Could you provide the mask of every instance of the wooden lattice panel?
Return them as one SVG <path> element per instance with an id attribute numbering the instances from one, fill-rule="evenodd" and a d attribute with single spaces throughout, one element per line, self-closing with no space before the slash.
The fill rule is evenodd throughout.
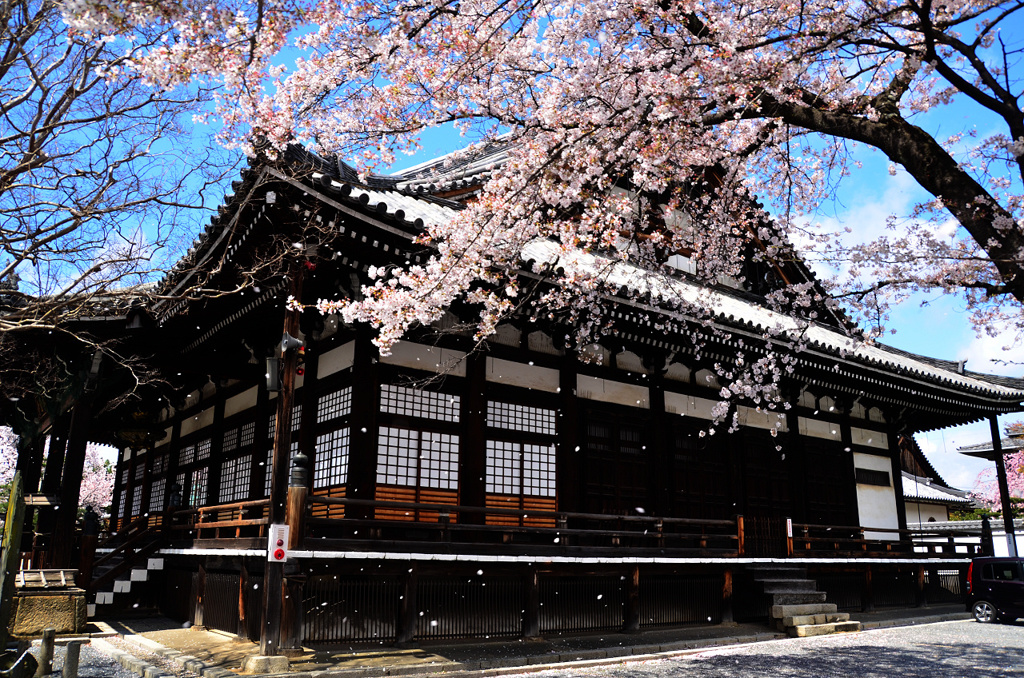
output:
<path id="1" fill-rule="evenodd" d="M 458 505 L 458 491 L 425 488 L 401 487 L 382 485 L 377 485 L 375 496 L 376 501 L 405 502 L 415 502 L 428 504 Z M 375 518 L 383 520 L 416 521 L 423 522 L 438 522 L 439 516 L 439 511 L 418 511 L 413 509 L 382 507 L 378 507 L 375 512 Z M 457 514 L 452 512 L 449 517 L 449 522 L 457 522 Z"/>
<path id="2" fill-rule="evenodd" d="M 319 518 L 340 519 L 345 517 L 345 506 L 338 504 L 313 504 L 312 517 Z M 344 498 L 346 495 L 346 485 L 340 485 L 334 487 L 324 488 L 320 488 L 313 490 L 313 495 L 317 497 L 338 498 Z"/>
<path id="3" fill-rule="evenodd" d="M 486 503 L 487 508 L 516 509 L 526 511 L 526 518 L 513 515 L 487 514 L 486 524 L 490 525 L 546 527 L 555 527 L 555 518 L 550 516 L 531 516 L 531 512 L 552 512 L 557 510 L 557 503 L 554 498 L 540 497 L 521 497 L 510 495 L 487 494 Z"/>

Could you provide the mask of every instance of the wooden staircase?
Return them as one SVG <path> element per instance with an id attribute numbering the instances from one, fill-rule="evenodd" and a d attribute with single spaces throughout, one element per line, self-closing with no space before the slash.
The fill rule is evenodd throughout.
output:
<path id="1" fill-rule="evenodd" d="M 97 552 L 103 554 L 92 563 L 87 582 L 83 583 L 91 600 L 88 604 L 88 617 L 94 617 L 103 608 L 114 610 L 118 594 L 130 594 L 133 587 L 149 580 L 149 572 L 163 569 L 163 559 L 155 556 L 166 540 L 165 532 L 159 527 L 149 527 L 147 516 L 142 516 L 104 542 L 97 546 Z"/>
<path id="2" fill-rule="evenodd" d="M 806 568 L 798 564 L 781 564 L 748 565 L 748 570 L 762 587 L 765 594 L 771 597 L 770 622 L 773 627 L 793 637 L 802 637 L 859 631 L 861 627 L 860 622 L 851 621 L 848 613 L 839 613 L 835 604 L 826 602 L 827 592 L 818 591 L 816 581 L 807 577 Z"/>

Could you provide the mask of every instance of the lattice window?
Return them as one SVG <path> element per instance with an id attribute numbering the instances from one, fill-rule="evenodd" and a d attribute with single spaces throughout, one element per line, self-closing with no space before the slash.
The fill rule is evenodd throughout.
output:
<path id="1" fill-rule="evenodd" d="M 205 439 L 196 444 L 196 459 L 201 460 L 209 458 L 212 446 L 212 439 Z"/>
<path id="2" fill-rule="evenodd" d="M 438 421 L 455 422 L 460 422 L 460 396 L 434 392 L 392 385 L 382 385 L 380 409 L 382 412 L 407 416 L 427 418 Z"/>
<path id="3" fill-rule="evenodd" d="M 551 409 L 532 407 L 510 403 L 488 401 L 487 424 L 492 427 L 554 436 L 557 432 L 557 412 Z"/>
<path id="4" fill-rule="evenodd" d="M 269 416 L 268 433 L 268 439 L 273 440 L 275 435 L 276 427 L 276 414 L 272 414 Z"/>
<path id="5" fill-rule="evenodd" d="M 487 441 L 486 462 L 486 491 L 491 493 L 543 497 L 556 497 L 556 458 L 554 445 L 523 445 L 514 442 L 498 441 Z"/>
<path id="6" fill-rule="evenodd" d="M 490 493 L 512 494 L 519 495 L 521 487 L 521 471 L 522 455 L 519 444 L 507 442 L 488 440 L 486 447 L 486 491 Z"/>
<path id="7" fill-rule="evenodd" d="M 222 447 L 222 452 L 229 452 L 238 448 L 239 434 L 239 429 L 235 427 L 224 432 Z"/>
<path id="8" fill-rule="evenodd" d="M 141 511 L 142 487 L 141 485 L 137 485 L 133 490 L 131 510 L 131 515 L 135 516 L 139 515 Z"/>
<path id="9" fill-rule="evenodd" d="M 302 410 L 300 404 L 296 403 L 292 408 L 291 421 L 291 431 L 294 432 L 299 430 L 301 426 L 301 420 Z"/>
<path id="10" fill-rule="evenodd" d="M 272 478 L 273 452 L 273 447 L 267 451 L 267 459 L 265 463 L 265 478 L 264 497 L 269 497 L 271 492 Z M 298 441 L 293 441 L 290 446 L 290 454 L 289 459 L 298 453 L 299 445 Z"/>
<path id="11" fill-rule="evenodd" d="M 245 448 L 250 446 L 254 443 L 255 433 L 255 422 L 251 422 L 241 426 L 240 437 L 240 447 Z"/>
<path id="12" fill-rule="evenodd" d="M 144 463 L 140 463 L 136 465 L 134 472 L 134 479 L 137 481 L 141 480 L 144 476 L 145 471 L 145 467 Z"/>
<path id="13" fill-rule="evenodd" d="M 128 512 L 129 504 L 128 499 L 125 492 L 121 494 L 120 501 L 120 517 L 123 519 L 127 518 L 129 514 Z"/>
<path id="14" fill-rule="evenodd" d="M 318 422 L 324 422 L 351 414 L 352 394 L 352 388 L 348 386 L 331 393 L 321 396 L 318 402 L 317 419 Z"/>
<path id="15" fill-rule="evenodd" d="M 454 435 L 386 427 L 379 427 L 377 483 L 455 490 L 458 488 L 459 437 Z"/>
<path id="16" fill-rule="evenodd" d="M 195 460 L 195 445 L 189 445 L 179 450 L 179 466 L 184 466 L 193 463 Z"/>
<path id="17" fill-rule="evenodd" d="M 221 468 L 220 493 L 220 502 L 225 503 L 247 499 L 251 465 L 251 460 L 249 456 L 224 461 Z"/>
<path id="18" fill-rule="evenodd" d="M 151 473 L 155 476 L 158 476 L 162 474 L 166 471 L 167 467 L 168 455 L 165 452 L 154 457 Z"/>
<path id="19" fill-rule="evenodd" d="M 316 441 L 315 464 L 313 479 L 313 488 L 330 487 L 345 484 L 347 480 L 347 472 L 350 432 L 348 428 L 343 428 L 317 437 Z"/>
<path id="20" fill-rule="evenodd" d="M 207 498 L 208 478 L 208 467 L 202 467 L 193 470 L 191 474 L 191 479 L 188 504 L 196 507 L 206 505 Z"/>
<path id="21" fill-rule="evenodd" d="M 522 483 L 524 496 L 556 497 L 556 457 L 554 445 L 523 445 L 523 464 Z"/>
<path id="22" fill-rule="evenodd" d="M 164 505 L 166 493 L 166 479 L 162 478 L 152 483 L 149 505 L 149 513 L 161 513 L 164 509 Z"/>

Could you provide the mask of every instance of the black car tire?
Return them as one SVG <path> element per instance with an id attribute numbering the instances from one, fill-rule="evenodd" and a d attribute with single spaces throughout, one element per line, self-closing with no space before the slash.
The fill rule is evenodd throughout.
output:
<path id="1" fill-rule="evenodd" d="M 999 621 L 1000 618 L 994 605 L 986 600 L 979 600 L 973 604 L 971 611 L 975 620 L 981 623 L 993 623 Z"/>

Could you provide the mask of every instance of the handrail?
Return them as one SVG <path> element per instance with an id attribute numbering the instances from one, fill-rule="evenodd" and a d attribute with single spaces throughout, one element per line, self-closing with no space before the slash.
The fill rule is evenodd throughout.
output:
<path id="1" fill-rule="evenodd" d="M 705 520 L 701 519 L 632 515 L 600 514 L 591 513 L 470 506 L 447 504 L 432 504 L 411 502 L 372 500 L 349 498 L 322 497 L 313 495 L 307 498 L 308 504 L 365 506 L 384 508 L 410 509 L 420 511 L 503 515 L 533 518 L 557 518 L 606 521 L 619 521 L 642 524 L 647 523 L 654 526 L 671 524 L 722 527 L 735 527 L 736 520 L 709 519 Z"/>
<path id="2" fill-rule="evenodd" d="M 148 526 L 149 514 L 142 514 L 121 529 L 111 534 L 101 542 L 97 543 L 97 548 L 105 548 L 113 541 L 125 537 L 138 528 L 144 526 Z"/>

